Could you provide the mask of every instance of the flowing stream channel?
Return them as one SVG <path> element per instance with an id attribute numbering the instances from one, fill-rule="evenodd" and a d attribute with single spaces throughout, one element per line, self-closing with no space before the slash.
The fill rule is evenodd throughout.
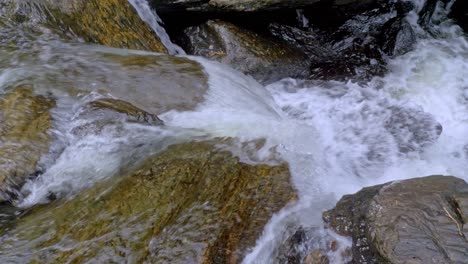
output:
<path id="1" fill-rule="evenodd" d="M 46 171 L 39 177 L 28 181 L 18 194 L 17 205 L 25 208 L 47 202 L 50 192 L 57 196 L 71 196 L 103 180 L 111 177 L 146 156 L 156 152 L 171 144 L 188 141 L 196 138 L 233 137 L 242 142 L 265 138 L 267 143 L 257 152 L 256 158 L 233 150 L 244 161 L 250 163 L 269 163 L 273 152 L 278 152 L 282 159 L 289 163 L 293 183 L 300 197 L 295 205 L 282 210 L 272 218 L 244 263 L 271 263 L 281 243 L 290 233 L 290 228 L 299 226 L 314 229 L 314 237 L 305 248 L 326 242 L 330 237 L 340 240 L 344 246 L 350 244 L 348 240 L 323 229 L 322 212 L 333 207 L 342 195 L 353 193 L 364 187 L 391 181 L 430 175 L 452 175 L 468 180 L 468 41 L 461 29 L 448 19 L 435 26 L 430 35 L 417 25 L 417 12 L 410 13 L 409 18 L 418 35 L 417 45 L 412 52 L 388 60 L 388 73 L 383 77 L 376 77 L 364 85 L 351 82 L 285 79 L 264 87 L 251 78 L 223 65 L 198 57 L 185 56 L 180 48 L 172 44 L 159 23 L 160 19 L 142 1 L 130 0 L 144 21 L 151 25 L 171 52 L 182 57 L 173 57 L 147 52 L 116 49 L 63 41 L 49 32 L 31 32 L 26 29 L 2 27 L 0 44 L 0 93 L 7 93 L 13 86 L 33 84 L 35 93 L 51 96 L 56 99 L 56 106 L 52 111 L 54 122 L 54 140 L 51 153 L 42 158 L 40 166 Z M 112 97 L 146 100 L 156 81 L 162 86 L 172 85 L 170 78 L 191 83 L 192 66 L 182 63 L 174 65 L 170 60 L 187 58 L 201 64 L 208 77 L 208 87 L 202 103 L 192 110 L 156 110 L 166 125 L 161 127 L 147 126 L 121 121 L 98 134 L 92 133 L 77 133 L 75 129 L 93 121 L 96 117 L 83 114 L 79 111 L 83 105 L 97 98 Z M 133 67 L 115 62 L 133 57 L 145 58 L 151 63 L 144 67 Z M 417 137 L 422 133 L 429 138 L 440 129 L 439 123 L 444 130 L 432 145 Z M 332 264 L 346 262 L 339 253 L 328 253 Z M 16 260 L 11 252 L 0 256 Z M 9 46 L 7 39 L 15 40 L 16 47 Z M 447 10 L 438 10 L 441 17 L 446 16 Z M 155 74 L 153 63 L 161 70 Z M 421 1 L 413 1 L 421 9 Z"/>

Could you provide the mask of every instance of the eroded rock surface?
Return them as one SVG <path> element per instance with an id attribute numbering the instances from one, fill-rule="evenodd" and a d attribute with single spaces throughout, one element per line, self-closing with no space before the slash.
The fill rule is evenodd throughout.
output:
<path id="1" fill-rule="evenodd" d="M 341 235 L 352 237 L 353 241 L 352 251 L 354 263 L 465 263 L 468 258 L 468 230 L 466 226 L 468 213 L 468 184 L 464 181 L 455 177 L 441 176 L 431 176 L 429 177 L 392 182 L 381 185 L 365 188 L 355 194 L 344 196 L 337 204 L 335 208 L 324 213 L 323 218 L 329 226 Z"/>

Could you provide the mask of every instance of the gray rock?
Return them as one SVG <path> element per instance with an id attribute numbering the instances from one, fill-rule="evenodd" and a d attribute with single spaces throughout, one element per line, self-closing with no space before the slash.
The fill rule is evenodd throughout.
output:
<path id="1" fill-rule="evenodd" d="M 386 53 L 391 56 L 397 56 L 402 55 L 412 50 L 417 41 L 415 32 L 413 30 L 411 25 L 405 18 L 401 17 L 395 17 L 387 22 L 384 26 L 381 36 L 382 46 L 382 50 Z"/>
<path id="2" fill-rule="evenodd" d="M 353 195 L 346 195 L 337 204 L 335 208 L 324 213 L 323 217 L 328 226 L 340 234 L 346 236 L 351 236 L 353 240 L 352 253 L 354 263 L 467 263 L 468 257 L 468 229 L 464 226 L 468 218 L 468 184 L 464 181 L 455 177 L 431 176 L 427 177 L 387 183 L 382 185 L 365 188 Z"/>

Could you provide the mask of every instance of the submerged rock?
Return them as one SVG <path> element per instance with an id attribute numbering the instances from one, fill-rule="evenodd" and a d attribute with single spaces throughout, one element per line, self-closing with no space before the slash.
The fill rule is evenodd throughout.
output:
<path id="1" fill-rule="evenodd" d="M 55 106 L 55 102 L 43 96 L 37 96 L 32 93 L 31 88 L 19 86 L 14 89 L 4 97 L 0 99 L 0 200 L 8 200 L 13 193 L 13 188 L 17 187 L 22 185 L 28 176 L 34 174 L 36 170 L 41 157 L 48 152 L 51 137 L 48 133 L 52 125 L 50 109 Z"/>
<path id="2" fill-rule="evenodd" d="M 246 74 L 251 75 L 260 82 L 267 83 L 275 81 L 285 77 L 303 77 L 307 76 L 308 68 L 308 64 L 305 56 L 302 52 L 279 41 L 258 35 L 256 33 L 239 28 L 233 24 L 226 22 L 216 20 L 197 26 L 191 27 L 185 30 L 186 39 L 185 43 L 185 47 L 188 53 L 206 57 L 227 64 L 240 71 Z"/>
<path id="3" fill-rule="evenodd" d="M 335 208 L 323 214 L 325 222 L 339 234 L 352 237 L 353 241 L 352 251 L 354 263 L 465 263 L 468 258 L 468 231 L 465 225 L 468 218 L 468 184 L 464 181 L 455 177 L 432 176 L 388 183 L 363 189 L 356 194 L 344 196 L 337 204 Z"/>
<path id="4" fill-rule="evenodd" d="M 112 47 L 145 50 L 166 53 L 168 52 L 162 43 L 150 27 L 141 20 L 136 11 L 126 0 L 34 0 L 32 1 L 17 1 L 17 6 L 11 15 L 15 20 L 20 22 L 29 20 L 34 23 L 38 22 L 49 28 L 54 32 L 64 36 L 78 37 L 83 39 L 88 42 L 95 43 Z M 14 4 L 15 0 L 7 0 Z"/>
<path id="5" fill-rule="evenodd" d="M 125 101 L 117 99 L 107 98 L 103 98 L 90 102 L 86 107 L 96 111 L 103 111 L 107 112 L 118 113 L 126 115 L 126 120 L 133 122 L 139 122 L 146 123 L 154 125 L 162 125 L 164 124 L 162 120 L 158 118 L 158 116 L 147 112 Z"/>
<path id="6" fill-rule="evenodd" d="M 25 262 L 31 261 L 48 262 L 82 262 L 173 263 L 238 263 L 260 235 L 265 225 L 274 213 L 297 198 L 290 182 L 290 176 L 286 165 L 271 166 L 242 164 L 228 152 L 216 149 L 213 142 L 196 142 L 172 146 L 164 151 L 149 158 L 134 171 L 119 179 L 112 179 L 80 194 L 72 200 L 55 202 L 49 205 L 36 208 L 16 221 L 15 228 L 3 234 L 0 246 L 0 256 L 3 260 Z"/>
<path id="7" fill-rule="evenodd" d="M 390 113 L 389 117 L 385 121 L 384 125 L 388 132 L 393 136 L 398 147 L 401 153 L 406 153 L 414 151 L 422 151 L 427 147 L 434 144 L 442 133 L 443 129 L 442 125 L 430 114 L 418 109 L 399 107 L 393 106 L 389 107 Z"/>
<path id="8" fill-rule="evenodd" d="M 111 98 L 102 98 L 90 102 L 81 107 L 80 112 L 77 118 L 83 120 L 81 124 L 72 129 L 72 134 L 82 137 L 89 134 L 99 135 L 105 133 L 104 130 L 113 127 L 115 131 L 120 131 L 115 136 L 128 132 L 124 127 L 126 123 L 139 123 L 144 125 L 157 126 L 165 125 L 164 123 L 157 115 L 149 113 L 125 101 Z"/>

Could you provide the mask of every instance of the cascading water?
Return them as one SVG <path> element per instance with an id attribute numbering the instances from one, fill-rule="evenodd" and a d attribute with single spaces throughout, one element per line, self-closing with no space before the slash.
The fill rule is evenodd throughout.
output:
<path id="1" fill-rule="evenodd" d="M 323 163 L 310 165 L 312 159 L 301 160 L 287 158 L 301 198 L 296 208 L 285 210 L 273 218 L 252 253 L 245 258 L 244 263 L 270 263 L 277 253 L 278 247 L 288 235 L 287 227 L 291 225 L 315 229 L 315 235 L 304 245 L 303 249 L 319 248 L 327 236 L 340 241 L 335 235 L 322 229 L 321 212 L 334 205 L 329 202 L 330 196 L 335 201 L 345 194 L 354 193 L 364 187 L 391 181 L 431 175 L 453 175 L 468 180 L 467 121 L 467 96 L 468 80 L 467 76 L 468 42 L 461 29 L 446 19 L 450 3 L 444 9 L 439 5 L 436 14 L 446 20 L 433 28 L 436 36 L 425 33 L 417 23 L 417 13 L 422 7 L 423 2 L 415 1 L 416 10 L 409 14 L 409 19 L 420 36 L 414 51 L 402 56 L 392 59 L 388 63 L 389 72 L 383 77 L 377 77 L 363 86 L 352 83 L 286 80 L 267 86 L 276 102 L 290 117 L 315 127 L 319 132 L 318 139 L 322 142 L 321 149 L 315 149 L 315 155 L 323 156 Z M 439 134 L 438 121 L 444 129 L 439 138 L 431 145 L 419 144 L 416 135 Z M 331 263 L 344 263 L 339 253 L 329 253 Z M 320 173 L 315 174 L 303 169 L 308 164 Z M 408 113 L 403 115 L 395 113 L 397 109 Z M 388 127 L 389 119 L 396 129 Z M 402 146 L 414 145 L 402 149 Z"/>
<path id="2" fill-rule="evenodd" d="M 142 20 L 150 26 L 157 35 L 161 41 L 167 49 L 169 54 L 174 55 L 181 55 L 185 54 L 184 50 L 172 42 L 165 29 L 160 25 L 162 21 L 157 14 L 156 11 L 151 8 L 146 0 L 129 0 L 129 3 L 135 8 L 139 15 Z"/>
<path id="3" fill-rule="evenodd" d="M 436 26 L 437 35 L 429 35 L 417 25 L 417 11 L 408 16 L 420 37 L 414 51 L 388 61 L 388 73 L 383 77 L 377 77 L 363 86 L 352 82 L 285 80 L 263 87 L 254 80 L 225 66 L 196 57 L 188 57 L 200 63 L 208 75 L 208 87 L 201 103 L 194 109 L 163 111 L 160 116 L 167 126 L 155 127 L 118 120 L 99 133 L 78 130 L 102 117 L 83 115 L 82 106 L 95 98 L 128 96 L 142 102 L 152 91 L 153 76 L 164 77 L 169 72 L 193 72 L 192 68 L 174 63 L 157 54 L 51 41 L 46 35 L 33 42 L 34 54 L 30 55 L 27 48 L 8 53 L 0 51 L 10 63 L 0 63 L 0 90 L 3 94 L 9 86 L 33 82 L 35 93 L 52 95 L 57 101 L 57 107 L 53 111 L 56 156 L 42 162 L 46 172 L 25 184 L 17 201 L 18 206 L 28 207 L 49 201 L 49 196 L 72 196 L 104 179 L 112 177 L 143 157 L 165 148 L 169 144 L 187 141 L 194 138 L 233 137 L 242 142 L 263 138 L 267 140 L 254 159 L 241 151 L 235 152 L 244 162 L 257 163 L 273 162 L 272 156 L 274 151 L 289 163 L 293 182 L 298 191 L 299 199 L 296 204 L 281 211 L 270 220 L 256 246 L 245 259 L 243 263 L 274 263 L 281 245 L 288 236 L 300 227 L 311 231 L 309 239 L 302 245 L 304 253 L 313 248 L 322 248 L 331 239 L 338 240 L 342 250 L 351 242 L 324 229 L 321 213 L 334 205 L 342 195 L 355 192 L 363 187 L 389 181 L 436 174 L 453 175 L 468 180 L 468 124 L 467 120 L 468 92 L 468 41 L 459 28 L 447 20 Z M 144 20 L 152 26 L 171 53 L 182 54 L 180 48 L 173 46 L 145 1 L 129 0 Z M 155 60 L 162 69 L 157 75 L 148 64 L 143 67 L 123 66 L 113 60 L 133 61 L 135 57 Z M 342 263 L 347 261 L 339 252 L 328 252 L 331 263 Z M 16 252 L 6 253 L 0 250 L 0 256 L 13 259 Z M 15 238 L 3 238 L 2 242 L 16 244 Z M 443 16 L 445 11 L 439 6 L 438 15 Z M 421 1 L 415 1 L 417 8 L 421 8 Z M 174 85 L 158 80 L 164 86 Z M 173 69 L 174 64 L 181 68 Z"/>

